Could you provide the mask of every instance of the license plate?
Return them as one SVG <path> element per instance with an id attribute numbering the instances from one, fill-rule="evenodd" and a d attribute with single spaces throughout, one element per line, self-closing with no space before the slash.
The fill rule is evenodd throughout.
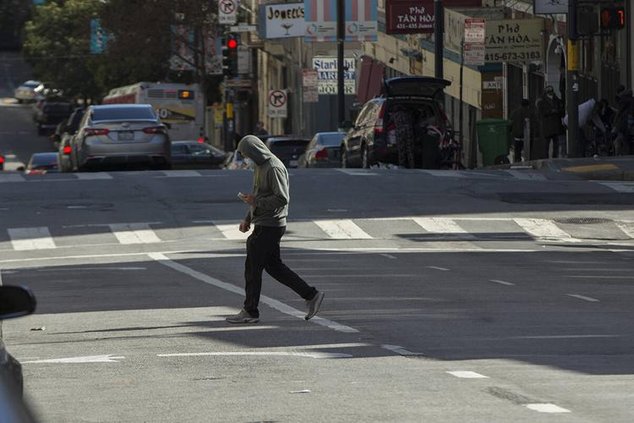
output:
<path id="1" fill-rule="evenodd" d="M 134 139 L 134 132 L 130 131 L 122 131 L 118 132 L 118 140 L 121 141 L 129 141 Z"/>

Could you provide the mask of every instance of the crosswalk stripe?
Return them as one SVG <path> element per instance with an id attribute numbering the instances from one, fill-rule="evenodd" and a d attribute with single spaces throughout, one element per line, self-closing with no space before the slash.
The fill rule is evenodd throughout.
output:
<path id="1" fill-rule="evenodd" d="M 214 223 L 214 225 L 222 234 L 226 239 L 233 240 L 245 240 L 249 237 L 249 233 L 243 233 L 239 231 L 239 223 L 224 224 Z"/>
<path id="2" fill-rule="evenodd" d="M 625 234 L 631 238 L 634 238 L 634 222 L 631 222 L 623 221 L 621 222 L 616 222 L 617 227 L 622 230 Z"/>
<path id="3" fill-rule="evenodd" d="M 110 224 L 109 226 L 112 232 L 121 244 L 132 244 L 155 243 L 160 243 L 161 239 L 157 236 L 147 223 L 128 223 L 126 224 Z"/>
<path id="4" fill-rule="evenodd" d="M 75 173 L 76 178 L 80 180 L 106 180 L 113 179 L 113 178 L 110 174 L 102 172 L 92 173 L 83 173 L 79 172 L 81 173 Z"/>
<path id="5" fill-rule="evenodd" d="M 466 230 L 456 223 L 454 219 L 438 217 L 417 217 L 412 219 L 413 221 L 428 232 L 432 233 L 447 234 L 467 234 L 473 237 L 473 235 L 469 234 Z"/>
<path id="6" fill-rule="evenodd" d="M 198 172 L 193 170 L 174 170 L 170 171 L 164 171 L 163 174 L 167 177 L 199 177 L 202 175 Z"/>
<path id="7" fill-rule="evenodd" d="M 517 179 L 526 180 L 537 180 L 544 181 L 548 179 L 543 174 L 539 173 L 535 173 L 529 172 L 529 173 L 517 170 L 507 170 L 506 172 L 512 176 Z"/>
<path id="8" fill-rule="evenodd" d="M 336 168 L 337 171 L 351 176 L 378 176 L 378 173 L 375 173 L 371 171 L 364 169 L 358 169 L 340 168 Z"/>
<path id="9" fill-rule="evenodd" d="M 618 192 L 630 193 L 634 193 L 634 182 L 626 181 L 620 182 L 622 181 L 596 181 L 600 184 L 610 188 Z"/>
<path id="10" fill-rule="evenodd" d="M 22 175 L 18 174 L 8 173 L 6 174 L 0 173 L 0 183 L 19 182 L 24 182 L 25 180 Z"/>
<path id="11" fill-rule="evenodd" d="M 372 239 L 372 237 L 364 231 L 351 220 L 347 219 L 340 220 L 317 220 L 313 221 L 331 238 L 336 239 Z"/>
<path id="12" fill-rule="evenodd" d="M 575 240 L 572 236 L 558 227 L 553 221 L 546 219 L 520 218 L 514 218 L 513 220 L 524 230 L 534 237 L 539 238 L 557 239 L 566 240 Z"/>
<path id="13" fill-rule="evenodd" d="M 54 249 L 56 246 L 47 227 L 32 227 L 28 228 L 9 228 L 8 232 L 14 250 L 22 250 Z"/>

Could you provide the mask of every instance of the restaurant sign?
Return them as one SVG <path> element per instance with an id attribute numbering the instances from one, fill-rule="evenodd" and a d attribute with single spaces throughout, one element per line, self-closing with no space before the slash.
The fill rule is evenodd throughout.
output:
<path id="1" fill-rule="evenodd" d="M 386 34 L 403 34 L 434 33 L 434 0 L 426 0 L 414 2 L 410 0 L 386 0 Z"/>
<path id="2" fill-rule="evenodd" d="M 488 63 L 505 62 L 524 62 L 543 61 L 543 40 L 544 20 L 540 18 L 534 19 L 520 19 L 486 20 L 486 52 L 485 61 Z"/>

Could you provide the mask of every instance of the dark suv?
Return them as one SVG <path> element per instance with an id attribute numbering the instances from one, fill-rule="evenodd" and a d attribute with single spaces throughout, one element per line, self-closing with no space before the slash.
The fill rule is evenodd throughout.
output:
<path id="1" fill-rule="evenodd" d="M 353 126 L 348 132 L 341 145 L 341 167 L 367 167 L 379 163 L 398 164 L 397 137 L 393 114 L 396 110 L 405 110 L 411 115 L 414 152 L 416 167 L 434 168 L 439 166 L 439 136 L 449 129 L 449 123 L 439 101 L 443 90 L 452 83 L 446 80 L 432 77 L 406 76 L 383 80 L 382 95 L 368 101 L 362 106 Z"/>

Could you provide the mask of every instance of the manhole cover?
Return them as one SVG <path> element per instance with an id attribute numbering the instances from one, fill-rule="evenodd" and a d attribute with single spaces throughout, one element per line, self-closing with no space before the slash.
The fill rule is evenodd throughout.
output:
<path id="1" fill-rule="evenodd" d="M 598 224 L 609 223 L 613 221 L 605 218 L 587 217 L 579 217 L 577 218 L 573 218 L 555 219 L 556 223 L 569 224 Z"/>

